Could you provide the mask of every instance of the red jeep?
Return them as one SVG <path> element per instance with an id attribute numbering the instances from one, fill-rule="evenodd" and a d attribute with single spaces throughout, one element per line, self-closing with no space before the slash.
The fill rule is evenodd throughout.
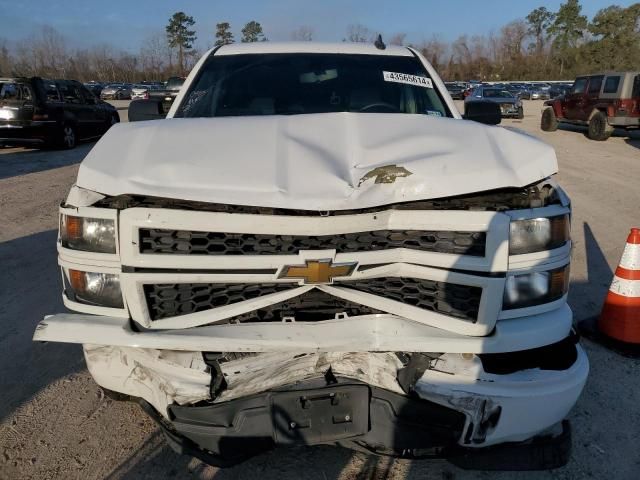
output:
<path id="1" fill-rule="evenodd" d="M 631 129 L 640 128 L 640 72 L 610 72 L 608 73 L 577 77 L 571 89 L 566 95 L 545 102 L 541 120 L 541 129 L 545 131 L 556 131 L 559 122 L 575 124 L 588 126 L 588 135 L 591 139 L 600 141 L 608 139 L 614 128 L 620 128 Z"/>

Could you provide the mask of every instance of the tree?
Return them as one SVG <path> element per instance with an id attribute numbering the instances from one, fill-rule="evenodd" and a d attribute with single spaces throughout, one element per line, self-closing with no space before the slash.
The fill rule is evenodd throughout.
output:
<path id="1" fill-rule="evenodd" d="M 242 30 L 242 35 L 241 42 L 246 43 L 256 42 L 261 41 L 265 41 L 267 40 L 263 33 L 262 27 L 260 23 L 252 20 L 247 23 Z"/>
<path id="2" fill-rule="evenodd" d="M 554 52 L 560 61 L 560 74 L 562 76 L 566 63 L 576 58 L 576 50 L 579 40 L 583 38 L 584 32 L 587 27 L 587 17 L 581 14 L 582 8 L 578 0 L 568 0 L 561 5 L 553 23 L 548 27 L 547 32 L 554 37 L 553 44 Z"/>
<path id="3" fill-rule="evenodd" d="M 602 9 L 597 12 L 588 28 L 591 33 L 604 39 L 609 39 L 623 42 L 637 40 L 638 35 L 640 35 L 640 3 L 636 3 L 627 8 L 614 5 Z"/>
<path id="4" fill-rule="evenodd" d="M 405 39 L 406 37 L 406 33 L 398 33 L 394 35 L 389 39 L 389 44 L 391 45 L 395 45 L 400 46 L 404 45 Z"/>
<path id="5" fill-rule="evenodd" d="M 431 39 L 422 43 L 419 48 L 420 53 L 424 56 L 437 71 L 440 71 L 444 65 L 444 57 L 449 46 L 443 41 L 434 35 Z"/>
<path id="6" fill-rule="evenodd" d="M 229 44 L 234 43 L 234 39 L 233 34 L 230 30 L 230 25 L 228 22 L 216 23 L 216 32 L 215 34 L 216 40 L 214 44 L 216 47 Z"/>
<path id="7" fill-rule="evenodd" d="M 363 25 L 359 24 L 352 24 L 347 26 L 347 34 L 346 41 L 360 43 L 368 43 L 373 41 L 374 34 L 370 29 Z"/>
<path id="8" fill-rule="evenodd" d="M 312 27 L 303 25 L 294 30 L 291 34 L 291 39 L 297 41 L 312 41 L 313 39 L 314 30 Z"/>
<path id="9" fill-rule="evenodd" d="M 536 55 L 541 55 L 543 51 L 546 34 L 547 30 L 555 19 L 555 14 L 544 7 L 539 7 L 530 12 L 526 17 L 526 20 L 528 24 L 528 33 L 535 38 L 535 51 Z"/>
<path id="10" fill-rule="evenodd" d="M 12 64 L 12 60 L 9 49 L 7 40 L 3 38 L 0 38 L 0 76 L 5 75 L 9 76 L 13 70 Z"/>
<path id="11" fill-rule="evenodd" d="M 157 32 L 147 37 L 143 42 L 140 49 L 139 54 L 143 75 L 146 80 L 159 80 L 174 73 L 170 71 L 171 57 L 171 51 L 164 39 L 161 32 Z"/>
<path id="12" fill-rule="evenodd" d="M 169 23 L 166 27 L 166 31 L 169 47 L 178 49 L 178 64 L 181 75 L 184 75 L 185 67 L 185 56 L 190 53 L 193 47 L 193 43 L 196 39 L 196 32 L 189 29 L 195 24 L 195 20 L 191 17 L 180 11 L 173 14 L 169 21 Z"/>
<path id="13" fill-rule="evenodd" d="M 616 6 L 610 6 L 597 12 L 588 28 L 589 32 L 593 35 L 593 39 L 585 46 L 583 55 L 585 62 L 591 63 L 594 70 L 606 70 L 625 69 L 634 70 L 640 68 L 640 3 L 636 3 L 627 8 Z"/>

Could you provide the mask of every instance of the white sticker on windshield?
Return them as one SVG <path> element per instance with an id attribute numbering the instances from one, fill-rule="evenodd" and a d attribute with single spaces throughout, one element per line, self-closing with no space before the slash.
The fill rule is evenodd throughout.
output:
<path id="1" fill-rule="evenodd" d="M 420 86 L 426 88 L 433 88 L 431 79 L 426 77 L 394 72 L 383 71 L 383 75 L 384 81 L 391 82 L 402 83 L 411 85 Z"/>

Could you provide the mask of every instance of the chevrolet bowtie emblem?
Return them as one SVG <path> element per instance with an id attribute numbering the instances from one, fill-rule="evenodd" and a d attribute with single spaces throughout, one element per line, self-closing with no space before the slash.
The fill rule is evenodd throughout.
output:
<path id="1" fill-rule="evenodd" d="M 305 284 L 316 284 L 331 283 L 334 277 L 339 277 L 350 276 L 353 272 L 356 266 L 357 262 L 340 263 L 334 264 L 331 259 L 324 259 L 322 260 L 306 260 L 306 265 L 295 265 L 285 266 L 280 274 L 280 278 L 291 278 L 302 279 Z"/>

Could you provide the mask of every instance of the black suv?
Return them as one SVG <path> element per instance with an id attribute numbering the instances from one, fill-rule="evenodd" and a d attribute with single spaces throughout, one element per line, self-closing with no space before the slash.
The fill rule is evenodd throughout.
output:
<path id="1" fill-rule="evenodd" d="M 73 80 L 49 80 L 36 77 L 30 78 L 0 78 L 0 145 L 23 145 L 65 148 L 74 148 L 78 140 L 90 139 L 101 136 L 114 124 L 120 121 L 116 108 L 98 98 L 82 84 Z"/>

